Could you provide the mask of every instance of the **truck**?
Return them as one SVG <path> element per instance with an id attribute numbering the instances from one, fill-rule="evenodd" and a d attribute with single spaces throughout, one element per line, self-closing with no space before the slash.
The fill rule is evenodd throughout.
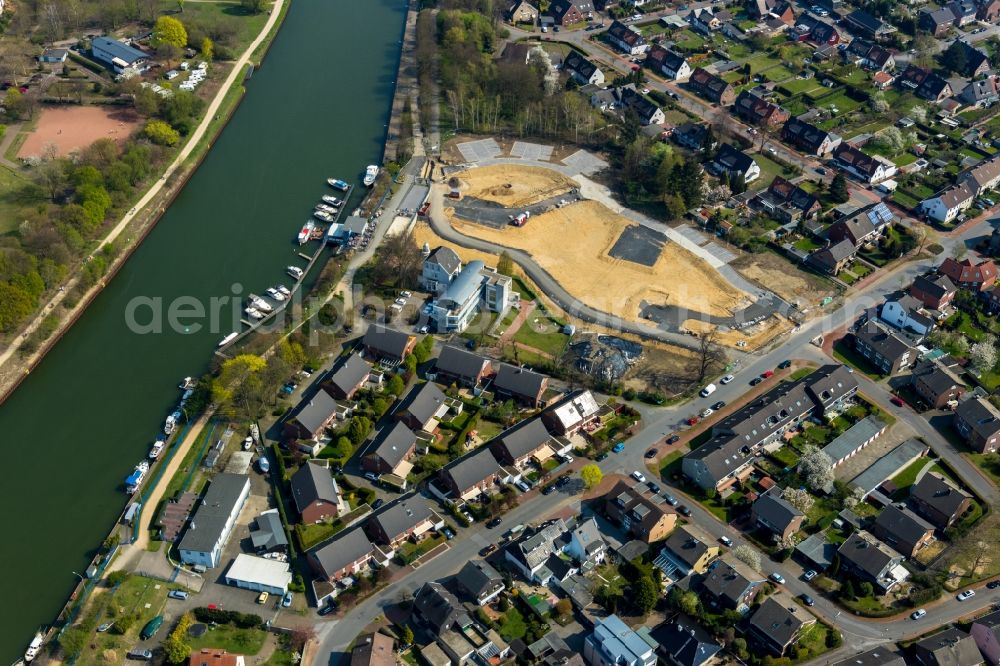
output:
<path id="1" fill-rule="evenodd" d="M 527 222 L 530 217 L 530 211 L 526 211 L 512 218 L 511 223 L 514 226 L 519 227 L 523 227 Z"/>

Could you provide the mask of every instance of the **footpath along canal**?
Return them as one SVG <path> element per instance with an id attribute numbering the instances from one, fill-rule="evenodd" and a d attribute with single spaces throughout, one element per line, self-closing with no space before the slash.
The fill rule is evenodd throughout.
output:
<path id="1" fill-rule="evenodd" d="M 330 175 L 359 185 L 364 166 L 380 159 L 397 68 L 406 4 L 401 0 L 292 0 L 288 15 L 264 63 L 247 84 L 246 98 L 192 179 L 142 245 L 84 315 L 0 409 L 0 430 L 6 474 L 0 490 L 5 525 L 0 542 L 0 568 L 6 572 L 5 604 L 0 605 L 0 659 L 9 663 L 19 656 L 37 628 L 52 621 L 97 548 L 126 503 L 121 481 L 144 456 L 177 398 L 180 378 L 204 371 L 219 340 L 233 329 L 229 320 L 219 329 L 184 333 L 165 329 L 159 334 L 136 334 L 127 326 L 125 312 L 134 298 L 161 299 L 165 324 L 168 305 L 182 297 L 208 305 L 210 298 L 250 292 L 258 293 L 276 283 L 292 284 L 284 269 L 297 262 L 295 235 L 322 194 L 334 193 L 324 182 Z"/>

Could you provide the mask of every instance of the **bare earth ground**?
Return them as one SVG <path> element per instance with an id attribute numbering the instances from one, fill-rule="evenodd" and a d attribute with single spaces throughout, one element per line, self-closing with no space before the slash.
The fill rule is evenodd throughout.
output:
<path id="1" fill-rule="evenodd" d="M 456 219 L 452 209 L 445 209 L 453 227 L 461 233 L 527 252 L 572 295 L 591 306 L 633 321 L 641 321 L 640 311 L 643 301 L 664 306 L 671 305 L 713 315 L 729 316 L 746 295 L 733 287 L 709 265 L 674 243 L 667 243 L 653 267 L 610 257 L 609 251 L 623 231 L 634 223 L 594 201 L 581 201 L 531 218 L 527 225 L 519 228 L 511 226 L 498 230 Z"/>
<path id="2" fill-rule="evenodd" d="M 463 194 L 499 204 L 507 208 L 516 208 L 531 205 L 552 197 L 557 196 L 577 187 L 576 182 L 556 171 L 544 168 L 513 165 L 494 165 L 470 169 L 462 173 L 459 177 L 463 184 Z"/>
<path id="3" fill-rule="evenodd" d="M 729 265 L 747 278 L 754 281 L 772 291 L 788 302 L 797 304 L 802 308 L 817 306 L 824 297 L 836 296 L 836 290 L 830 283 L 817 276 L 808 273 L 796 267 L 790 262 L 769 252 L 755 254 L 745 253 Z"/>
<path id="4" fill-rule="evenodd" d="M 74 151 L 88 146 L 95 141 L 102 138 L 111 138 L 117 141 L 124 141 L 140 125 L 140 118 L 130 109 L 122 109 L 93 106 L 48 107 L 42 110 L 34 132 L 28 136 L 18 153 L 19 158 L 41 156 L 47 144 L 55 145 L 58 156 L 64 156 Z"/>
<path id="5" fill-rule="evenodd" d="M 736 347 L 738 342 L 745 342 L 744 351 L 753 351 L 766 344 L 778 336 L 792 329 L 795 325 L 783 316 L 775 314 L 756 325 L 739 330 L 719 330 L 716 340 L 721 346 Z M 699 320 L 686 320 L 683 325 L 685 329 L 698 333 L 711 330 L 716 327 L 710 323 Z"/>

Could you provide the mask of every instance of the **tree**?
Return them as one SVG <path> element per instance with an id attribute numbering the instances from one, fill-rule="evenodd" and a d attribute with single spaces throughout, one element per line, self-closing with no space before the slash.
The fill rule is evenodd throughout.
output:
<path id="1" fill-rule="evenodd" d="M 998 357 L 995 337 L 991 335 L 986 335 L 983 340 L 972 345 L 969 350 L 969 357 L 972 364 L 978 375 L 988 372 L 997 365 Z"/>
<path id="2" fill-rule="evenodd" d="M 881 147 L 895 154 L 905 149 L 907 140 L 900 129 L 895 126 L 889 126 L 876 134 L 872 141 L 873 145 Z"/>
<path id="3" fill-rule="evenodd" d="M 558 617 L 566 617 L 570 615 L 572 611 L 572 602 L 567 598 L 562 598 L 555 604 L 555 610 Z"/>
<path id="4" fill-rule="evenodd" d="M 504 251 L 500 254 L 497 263 L 497 272 L 503 275 L 512 276 L 513 274 L 513 261 L 508 252 Z"/>
<path id="5" fill-rule="evenodd" d="M 921 124 L 926 123 L 928 116 L 928 110 L 926 106 L 918 105 L 911 108 L 908 114 L 910 118 L 914 120 L 916 123 Z"/>
<path id="6" fill-rule="evenodd" d="M 732 643 L 732 648 L 740 659 L 745 661 L 749 658 L 748 645 L 746 639 L 737 636 Z"/>
<path id="7" fill-rule="evenodd" d="M 966 51 L 966 47 L 959 39 L 955 39 L 951 44 L 941 55 L 939 59 L 941 65 L 950 71 L 959 74 L 964 74 L 968 64 L 968 60 Z"/>
<path id="8" fill-rule="evenodd" d="M 408 624 L 404 624 L 400 626 L 399 633 L 399 639 L 402 644 L 408 645 L 412 645 L 414 641 L 414 634 L 412 630 Z"/>
<path id="9" fill-rule="evenodd" d="M 172 635 L 167 639 L 162 644 L 167 661 L 172 664 L 180 664 L 186 662 L 191 655 L 192 649 L 189 644 L 177 637 Z"/>
<path id="10" fill-rule="evenodd" d="M 426 362 L 430 359 L 432 353 L 434 342 L 434 338 L 428 334 L 414 347 L 413 354 L 415 357 L 418 364 L 422 364 Z"/>
<path id="11" fill-rule="evenodd" d="M 865 581 L 861 581 L 859 588 L 861 597 L 874 597 L 874 589 L 872 583 Z"/>
<path id="12" fill-rule="evenodd" d="M 370 432 L 373 425 L 370 419 L 364 416 L 353 416 L 348 424 L 347 428 L 346 435 L 353 445 L 357 446 L 361 444 Z"/>
<path id="13" fill-rule="evenodd" d="M 848 600 L 853 600 L 857 597 L 855 590 L 852 580 L 849 577 L 841 588 L 840 593 L 841 598 Z"/>
<path id="14" fill-rule="evenodd" d="M 831 200 L 835 203 L 843 203 L 848 201 L 850 197 L 849 191 L 848 191 L 846 179 L 842 173 L 838 172 L 833 179 L 830 185 L 829 194 Z"/>
<path id="15" fill-rule="evenodd" d="M 203 38 L 201 45 L 201 58 L 208 62 L 212 62 L 214 55 L 214 44 L 211 38 L 207 37 Z"/>
<path id="16" fill-rule="evenodd" d="M 799 488 L 786 488 L 783 493 L 783 499 L 800 511 L 805 514 L 812 508 L 815 500 L 811 494 L 804 490 Z"/>
<path id="17" fill-rule="evenodd" d="M 72 627 L 63 631 L 59 639 L 59 644 L 67 657 L 74 658 L 80 654 L 87 642 L 88 636 L 80 627 Z"/>
<path id="18" fill-rule="evenodd" d="M 808 487 L 815 491 L 825 491 L 832 486 L 834 478 L 833 469 L 833 462 L 829 456 L 814 446 L 810 445 L 805 447 L 797 469 Z"/>
<path id="19" fill-rule="evenodd" d="M 700 385 L 707 377 L 713 367 L 722 363 L 725 359 L 725 354 L 716 342 L 718 333 L 716 328 L 712 328 L 711 330 L 702 332 L 698 336 L 698 349 L 694 361 L 694 372 L 697 378 L 695 383 Z"/>
<path id="20" fill-rule="evenodd" d="M 179 19 L 164 15 L 158 18 L 155 24 L 152 37 L 152 44 L 157 47 L 164 45 L 170 45 L 178 49 L 182 49 L 186 47 L 188 40 L 187 30 Z"/>
<path id="21" fill-rule="evenodd" d="M 658 596 L 655 584 L 649 575 L 642 575 L 633 583 L 633 602 L 636 608 L 644 615 L 648 613 L 654 609 L 657 602 Z"/>
<path id="22" fill-rule="evenodd" d="M 264 4 L 264 0 L 240 0 L 241 6 L 247 11 L 255 14 L 259 14 L 263 9 Z"/>
<path id="23" fill-rule="evenodd" d="M 680 595 L 677 600 L 677 606 L 682 612 L 690 616 L 697 616 L 700 602 L 698 595 L 690 590 L 681 594 Z"/>
<path id="24" fill-rule="evenodd" d="M 388 392 L 397 397 L 401 396 L 405 389 L 405 384 L 401 376 L 397 374 L 393 374 L 387 382 L 386 388 Z"/>
<path id="25" fill-rule="evenodd" d="M 870 105 L 873 112 L 878 113 L 884 113 L 889 109 L 889 105 L 885 98 L 885 96 L 881 91 L 877 91 L 870 96 Z"/>
<path id="26" fill-rule="evenodd" d="M 160 120 L 149 120 L 144 129 L 144 134 L 154 143 L 158 145 L 169 146 L 177 145 L 181 135 L 167 123 Z"/>
<path id="27" fill-rule="evenodd" d="M 603 480 L 603 471 L 595 464 L 588 464 L 581 468 L 580 473 L 582 479 L 587 489 L 590 489 L 598 485 Z"/>
<path id="28" fill-rule="evenodd" d="M 734 548 L 732 552 L 735 557 L 755 570 L 759 572 L 762 570 L 761 557 L 759 552 L 752 547 L 746 544 L 740 544 Z"/>
<path id="29" fill-rule="evenodd" d="M 247 420 L 254 420 L 263 409 L 269 396 L 262 378 L 262 374 L 268 366 L 266 360 L 253 354 L 242 354 L 224 362 L 218 377 L 212 383 L 212 400 L 219 405 L 224 414 Z"/>

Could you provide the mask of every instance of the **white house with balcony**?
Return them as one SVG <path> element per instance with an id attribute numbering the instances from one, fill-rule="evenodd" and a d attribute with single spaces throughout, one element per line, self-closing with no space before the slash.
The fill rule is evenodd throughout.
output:
<path id="1" fill-rule="evenodd" d="M 513 290 L 511 278 L 498 273 L 495 268 L 487 267 L 481 260 L 474 260 L 465 265 L 454 277 L 431 303 L 426 306 L 425 311 L 438 333 L 463 332 L 482 309 L 503 315 L 513 303 L 519 300 L 519 295 Z"/>

